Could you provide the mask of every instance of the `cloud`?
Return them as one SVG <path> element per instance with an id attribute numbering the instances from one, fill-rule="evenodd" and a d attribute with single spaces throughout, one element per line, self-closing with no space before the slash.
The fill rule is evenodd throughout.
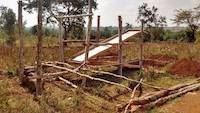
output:
<path id="1" fill-rule="evenodd" d="M 136 26 L 138 25 L 135 20 L 136 20 L 138 12 L 138 6 L 142 4 L 143 2 L 147 3 L 151 6 L 153 6 L 153 5 L 159 8 L 159 13 L 162 15 L 167 17 L 167 20 L 170 26 L 172 26 L 172 22 L 170 21 L 174 16 L 176 8 L 177 9 L 189 9 L 194 7 L 200 4 L 200 0 L 102 0 L 97 2 L 99 2 L 99 9 L 95 12 L 97 16 L 98 14 L 102 16 L 102 24 L 103 26 L 108 25 L 117 25 L 117 17 L 118 15 L 122 15 L 124 20 L 124 23 L 128 22 L 131 23 Z M 94 26 L 96 23 L 97 22 L 94 22 Z M 96 20 L 96 17 L 95 18 Z"/>

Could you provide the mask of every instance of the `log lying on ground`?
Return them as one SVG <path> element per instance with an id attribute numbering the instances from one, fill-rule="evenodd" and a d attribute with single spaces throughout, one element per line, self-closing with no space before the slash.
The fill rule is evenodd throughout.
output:
<path id="1" fill-rule="evenodd" d="M 133 99 L 131 103 L 135 105 L 143 105 L 156 100 L 159 98 L 160 98 L 173 93 L 174 92 L 175 94 L 178 90 L 179 89 L 183 88 L 187 86 L 189 86 L 195 84 L 199 82 L 199 79 L 195 80 L 191 82 L 186 83 L 175 86 L 172 87 L 167 90 L 159 91 L 152 95 L 147 96 Z"/>
<path id="2" fill-rule="evenodd" d="M 172 94 L 162 98 L 160 98 L 153 102 L 151 102 L 142 106 L 140 104 L 138 108 L 137 106 L 138 109 L 136 109 L 133 111 L 131 112 L 135 112 L 148 108 L 152 108 L 156 106 L 159 106 L 165 103 L 166 103 L 166 102 L 181 96 L 182 95 L 183 95 L 189 92 L 195 91 L 200 89 L 200 83 L 196 84 L 193 85 L 189 86 L 188 86 L 185 88 L 184 88 L 176 93 Z"/>

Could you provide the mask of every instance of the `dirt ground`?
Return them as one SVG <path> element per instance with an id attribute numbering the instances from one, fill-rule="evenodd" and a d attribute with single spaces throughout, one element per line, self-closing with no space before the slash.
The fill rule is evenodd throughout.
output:
<path id="1" fill-rule="evenodd" d="M 196 92 L 187 93 L 186 95 L 185 95 L 181 97 L 176 99 L 177 100 L 173 100 L 173 101 L 166 104 L 157 110 L 156 110 L 152 113 L 200 113 L 200 91 Z"/>
<path id="2" fill-rule="evenodd" d="M 197 77 L 199 77 L 200 75 L 200 62 L 198 61 L 191 60 L 187 59 L 182 59 L 178 61 L 171 67 L 170 71 L 172 74 L 182 76 L 193 75 Z"/>

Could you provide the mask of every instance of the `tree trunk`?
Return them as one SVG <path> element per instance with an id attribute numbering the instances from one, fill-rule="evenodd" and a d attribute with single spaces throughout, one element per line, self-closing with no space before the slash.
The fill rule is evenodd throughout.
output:
<path id="1" fill-rule="evenodd" d="M 36 85 L 36 96 L 38 96 L 42 94 L 42 87 L 43 89 L 42 84 L 42 44 L 43 40 L 42 35 L 42 11 L 43 13 L 42 8 L 42 6 L 43 0 L 39 0 L 36 2 L 38 2 L 37 6 L 38 4 L 38 35 L 37 33 L 38 37 L 37 52 L 37 75 L 38 77 Z"/>
<path id="2" fill-rule="evenodd" d="M 196 40 L 195 34 L 195 30 L 191 29 L 192 30 L 187 32 L 188 42 L 195 42 Z"/>

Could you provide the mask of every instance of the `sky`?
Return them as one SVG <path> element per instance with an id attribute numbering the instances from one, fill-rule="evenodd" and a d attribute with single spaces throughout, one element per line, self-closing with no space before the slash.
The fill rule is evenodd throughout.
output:
<path id="1" fill-rule="evenodd" d="M 101 26 L 117 26 L 118 24 L 118 16 L 121 15 L 123 20 L 123 24 L 125 25 L 125 23 L 130 23 L 134 25 L 132 26 L 138 26 L 138 24 L 136 21 L 137 16 L 138 12 L 138 6 L 142 4 L 143 3 L 147 3 L 151 6 L 153 6 L 153 5 L 159 8 L 159 12 L 162 16 L 166 16 L 167 18 L 168 26 L 176 26 L 170 20 L 174 18 L 175 10 L 178 9 L 190 9 L 197 6 L 199 3 L 200 5 L 200 0 L 97 0 L 98 4 L 98 8 L 95 12 L 94 10 L 93 25 L 94 26 L 96 26 L 97 22 L 97 15 L 101 15 Z M 31 14 L 24 12 L 24 20 L 28 21 L 26 26 L 28 26 L 29 27 L 34 25 L 37 24 L 37 15 L 35 14 Z M 0 5 L 3 5 L 13 9 L 16 14 L 17 14 L 17 1 L 19 0 L 0 0 Z"/>

